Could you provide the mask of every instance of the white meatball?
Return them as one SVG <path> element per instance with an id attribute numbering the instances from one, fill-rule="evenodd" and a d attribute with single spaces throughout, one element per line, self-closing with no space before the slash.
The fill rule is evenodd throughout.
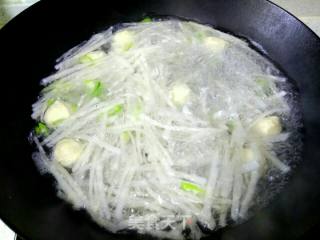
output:
<path id="1" fill-rule="evenodd" d="M 259 120 L 253 125 L 252 130 L 258 135 L 264 137 L 274 136 L 281 133 L 282 129 L 281 124 L 279 117 L 275 116 L 269 116 L 271 117 L 266 117 Z"/>
<path id="2" fill-rule="evenodd" d="M 59 101 L 55 101 L 51 106 L 49 106 L 44 115 L 43 119 L 47 126 L 52 127 L 53 127 L 58 123 L 70 117 L 70 112 L 68 108 L 63 102 Z"/>
<path id="3" fill-rule="evenodd" d="M 59 162 L 62 166 L 67 167 L 71 167 L 79 158 L 83 150 L 83 145 L 79 142 L 73 139 L 64 139 L 59 142 L 56 145 L 54 149 L 53 155 L 55 160 Z"/>
<path id="4" fill-rule="evenodd" d="M 211 50 L 215 53 L 220 53 L 224 51 L 228 44 L 224 39 L 216 37 L 206 37 L 204 40 L 204 44 Z"/>
<path id="5" fill-rule="evenodd" d="M 179 105 L 183 105 L 189 100 L 191 92 L 190 88 L 185 84 L 178 84 L 173 86 L 170 92 L 170 96 L 174 104 Z"/>
<path id="6" fill-rule="evenodd" d="M 112 47 L 114 50 L 119 51 L 126 51 L 130 49 L 133 46 L 134 42 L 134 33 L 130 31 L 126 30 L 122 31 L 120 31 L 115 34 L 113 38 Z"/>

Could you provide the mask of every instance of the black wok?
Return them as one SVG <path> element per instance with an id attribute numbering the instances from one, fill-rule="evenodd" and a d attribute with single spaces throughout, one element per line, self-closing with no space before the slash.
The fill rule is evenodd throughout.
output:
<path id="1" fill-rule="evenodd" d="M 55 59 L 68 49 L 88 38 L 95 32 L 100 31 L 113 24 L 140 20 L 145 14 L 172 15 L 207 23 L 226 31 L 255 41 L 263 46 L 269 56 L 296 85 L 300 93 L 304 127 L 304 140 L 303 161 L 295 168 L 287 185 L 268 207 L 260 211 L 248 221 L 240 225 L 223 229 L 210 236 L 214 239 L 297 239 L 319 222 L 320 212 L 320 92 L 320 40 L 314 33 L 294 17 L 266 0 L 168 0 L 104 1 L 92 0 L 85 3 L 74 1 L 42 1 L 21 14 L 0 31 L 0 98 L 1 108 L 0 167 L 0 217 L 15 231 L 25 239 L 34 240 L 85 240 L 128 239 L 129 237 L 111 234 L 97 226 L 84 212 L 72 210 L 71 206 L 56 197 L 53 179 L 47 176 L 40 176 L 31 158 L 33 148 L 27 140 L 28 135 L 34 124 L 30 119 L 31 105 L 36 99 L 40 89 L 39 80 L 52 72 Z M 129 236 L 134 239 L 142 236 Z"/>

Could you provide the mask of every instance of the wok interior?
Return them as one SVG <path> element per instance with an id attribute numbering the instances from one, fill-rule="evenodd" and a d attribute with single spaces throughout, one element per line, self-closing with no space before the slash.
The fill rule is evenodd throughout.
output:
<path id="1" fill-rule="evenodd" d="M 214 233 L 218 238 L 257 239 L 287 239 L 299 235 L 318 220 L 319 210 L 319 192 L 316 179 L 319 173 L 319 113 L 317 109 L 320 102 L 319 83 L 320 70 L 316 67 L 320 64 L 320 48 L 319 39 L 301 23 L 283 11 L 264 1 L 205 1 L 200 5 L 195 1 L 177 1 L 141 1 L 134 3 L 115 2 L 108 5 L 100 3 L 79 6 L 76 11 L 72 11 L 74 2 L 70 1 L 63 9 L 53 1 L 40 3 L 11 22 L 0 32 L 2 77 L 2 92 L 3 111 L 7 117 L 2 118 L 2 134 L 1 143 L 3 155 L 0 171 L 0 186 L 2 190 L 0 216 L 19 234 L 27 239 L 92 239 L 103 239 L 107 236 L 111 239 L 125 239 L 129 237 L 109 234 L 95 225 L 83 212 L 72 211 L 71 207 L 56 197 L 52 179 L 48 177 L 41 177 L 32 162 L 31 155 L 33 148 L 26 140 L 33 123 L 29 118 L 31 111 L 30 107 L 40 89 L 38 80 L 52 72 L 55 59 L 69 48 L 86 39 L 92 34 L 116 23 L 139 20 L 143 14 L 153 12 L 159 14 L 174 15 L 197 20 L 254 40 L 263 46 L 272 60 L 290 77 L 300 91 L 301 103 L 304 125 L 304 145 L 303 162 L 296 168 L 288 185 L 269 207 L 258 213 L 255 217 L 239 226 Z M 25 27 L 26 22 L 29 27 Z"/>

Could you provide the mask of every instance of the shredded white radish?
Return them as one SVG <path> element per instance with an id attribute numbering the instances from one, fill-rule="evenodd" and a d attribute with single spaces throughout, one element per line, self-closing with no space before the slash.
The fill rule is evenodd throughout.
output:
<path id="1" fill-rule="evenodd" d="M 207 26 L 176 20 L 126 24 L 122 29 L 116 31 L 112 28 L 95 35 L 87 42 L 72 49 L 59 58 L 56 66 L 57 72 L 41 81 L 45 86 L 39 99 L 33 106 L 32 118 L 39 122 L 43 122 L 46 110 L 57 101 L 61 101 L 70 115 L 57 122 L 52 122 L 49 127 L 42 123 L 35 129 L 39 137 L 33 137 L 39 152 L 34 155 L 39 169 L 45 169 L 56 178 L 60 196 L 73 204 L 77 208 L 85 208 L 96 222 L 113 232 L 129 229 L 163 238 L 179 239 L 184 238 L 199 239 L 206 234 L 200 229 L 205 228 L 211 230 L 226 226 L 230 220 L 245 218 L 254 200 L 259 180 L 265 177 L 266 169 L 275 168 L 284 174 L 291 168 L 279 159 L 273 148 L 275 144 L 286 143 L 291 133 L 283 130 L 280 134 L 274 130 L 270 136 L 259 135 L 259 130 L 253 131 L 256 122 L 271 116 L 277 117 L 277 129 L 285 129 L 285 120 L 290 114 L 287 93 L 277 85 L 286 81 L 269 61 L 250 48 L 246 42 Z M 77 157 L 66 169 L 59 163 L 52 152 L 56 145 L 66 138 L 75 140 L 84 148 L 81 154 L 72 152 Z M 66 146 L 60 154 L 60 158 L 72 151 Z M 263 126 L 270 130 L 269 121 L 265 121 Z M 242 154 L 245 148 L 247 155 Z"/>

